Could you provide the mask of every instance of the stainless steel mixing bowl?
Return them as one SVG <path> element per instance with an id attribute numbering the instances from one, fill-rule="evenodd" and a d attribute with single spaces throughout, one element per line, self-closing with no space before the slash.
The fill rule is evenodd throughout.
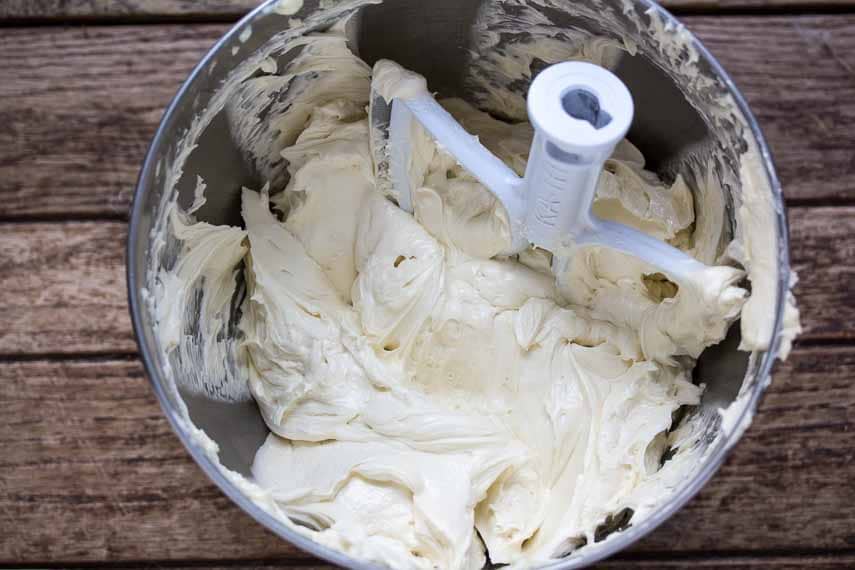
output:
<path id="1" fill-rule="evenodd" d="M 544 27 L 520 26 L 515 19 L 521 0 L 387 0 L 383 4 L 356 6 L 359 2 L 323 2 L 326 12 L 318 7 L 319 0 L 307 0 L 298 13 L 286 17 L 275 10 L 302 3 L 267 2 L 239 22 L 210 51 L 191 74 L 166 111 L 146 157 L 134 197 L 128 242 L 128 287 L 133 324 L 146 370 L 166 415 L 179 437 L 207 475 L 241 508 L 284 539 L 330 562 L 351 567 L 369 567 L 300 535 L 256 505 L 220 470 L 213 459 L 199 446 L 185 420 L 184 402 L 193 422 L 219 444 L 219 461 L 227 468 L 248 476 L 254 454 L 268 433 L 253 402 L 231 403 L 186 390 L 178 377 L 173 384 L 158 345 L 144 290 L 153 262 L 152 233 L 165 193 L 179 192 L 179 203 L 190 204 L 197 174 L 217 183 L 207 193 L 208 201 L 197 216 L 213 223 L 239 222 L 239 190 L 242 185 L 259 187 L 261 181 L 234 141 L 222 112 L 205 128 L 173 189 L 168 168 L 176 158 L 179 142 L 201 110 L 206 108 L 232 69 L 297 17 L 310 29 L 329 27 L 335 7 L 356 10 L 347 30 L 353 49 L 370 64 L 386 56 L 425 75 L 431 87 L 445 95 L 458 95 L 478 101 L 481 94 L 473 91 L 471 64 L 489 54 L 479 52 L 547 33 L 569 42 L 562 30 L 582 31 L 616 39 L 629 38 L 637 53 L 623 57 L 614 71 L 629 87 L 635 100 L 636 117 L 628 137 L 643 151 L 651 167 L 667 178 L 685 169 L 689 156 L 706 156 L 715 161 L 714 175 L 724 184 L 731 232 L 740 192 L 738 173 L 746 148 L 743 137 L 753 142 L 760 156 L 757 176 L 776 207 L 775 227 L 766 228 L 776 241 L 779 274 L 774 309 L 774 332 L 769 350 L 751 355 L 737 351 L 740 327 L 734 326 L 725 342 L 704 352 L 694 374 L 707 385 L 701 405 L 685 415 L 706 425 L 708 453 L 689 479 L 654 513 L 628 527 L 597 548 L 584 547 L 575 554 L 548 567 L 578 568 L 615 553 L 648 533 L 688 501 L 714 473 L 741 434 L 740 428 L 715 438 L 720 422 L 717 410 L 740 398 L 738 426 L 751 416 L 766 385 L 779 345 L 789 272 L 786 223 L 781 192 L 767 146 L 748 107 L 726 73 L 708 51 L 667 12 L 650 0 L 540 0 L 531 3 L 552 23 Z M 526 77 L 489 77 L 494 85 L 524 95 L 528 82 Z M 724 100 L 733 108 L 733 120 L 721 120 L 715 109 Z M 477 42 L 487 31 L 500 43 L 489 49 Z M 273 52 L 282 70 L 293 53 Z M 553 62 L 533 60 L 533 68 Z"/>

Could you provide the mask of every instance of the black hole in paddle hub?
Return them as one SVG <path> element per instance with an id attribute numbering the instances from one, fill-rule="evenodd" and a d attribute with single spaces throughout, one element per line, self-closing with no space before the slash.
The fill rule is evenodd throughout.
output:
<path id="1" fill-rule="evenodd" d="M 574 89 L 569 91 L 562 96 L 562 105 L 564 109 L 571 117 L 588 122 L 596 129 L 600 129 L 608 125 L 612 119 L 611 115 L 601 108 L 599 100 L 596 95 L 583 89 Z"/>

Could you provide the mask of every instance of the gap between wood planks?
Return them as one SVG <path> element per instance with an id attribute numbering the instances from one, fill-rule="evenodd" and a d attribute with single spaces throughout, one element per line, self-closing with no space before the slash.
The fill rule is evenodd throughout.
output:
<path id="1" fill-rule="evenodd" d="M 134 350 L 127 351 L 79 351 L 71 353 L 63 353 L 59 352 L 53 353 L 47 352 L 43 353 L 23 354 L 4 354 L 0 353 L 0 364 L 42 362 L 66 362 L 71 363 L 78 362 L 95 363 L 100 362 L 129 361 L 134 361 L 138 360 L 140 356 L 138 351 Z"/>
<path id="2" fill-rule="evenodd" d="M 807 567 L 819 569 L 846 569 L 855 567 L 855 550 L 842 550 L 831 553 L 827 551 L 774 552 L 756 553 L 719 553 L 701 552 L 678 556 L 658 556 L 617 554 L 595 565 L 594 568 L 616 569 L 631 568 L 681 568 L 687 562 L 702 570 L 744 568 L 755 570 L 801 570 Z M 59 568 L 66 570 L 80 570 L 108 568 L 121 570 L 144 568 L 175 569 L 191 569 L 204 568 L 208 570 L 228 569 L 237 567 L 245 569 L 287 568 L 301 568 L 305 570 L 332 570 L 338 567 L 326 565 L 315 559 L 273 559 L 178 560 L 146 560 L 111 563 L 101 562 L 64 564 L 56 562 L 15 564 L 11 565 L 0 563 L 0 569 L 21 570 Z"/>
<path id="3" fill-rule="evenodd" d="M 124 223 L 112 221 L 15 224 L 5 224 L 0 242 L 0 288 L 4 293 L 0 298 L 0 354 L 10 357 L 51 354 L 55 356 L 81 354 L 99 355 L 136 352 L 136 346 L 130 328 L 125 279 L 125 241 L 128 227 Z M 800 304 L 804 329 L 803 342 L 846 345 L 855 342 L 855 332 L 850 325 L 855 319 L 855 292 L 850 285 L 855 278 L 855 207 L 839 208 L 801 208 L 790 210 L 791 264 L 801 277 L 795 291 Z"/>
<path id="4" fill-rule="evenodd" d="M 39 214 L 14 214 L 7 216 L 0 215 L 0 232 L 4 231 L 2 226 L 8 226 L 32 224 L 75 222 L 129 222 L 129 214 L 102 212 L 81 212 L 67 215 L 57 213 Z M 786 206 L 788 210 L 811 208 L 823 208 L 827 207 L 840 208 L 855 205 L 855 197 L 837 199 L 833 198 L 801 199 L 796 198 L 786 200 Z"/>
<path id="5" fill-rule="evenodd" d="M 684 551 L 678 554 L 653 552 L 623 553 L 599 566 L 605 568 L 680 568 L 689 563 L 702 569 L 745 567 L 757 569 L 780 568 L 792 569 L 813 566 L 823 568 L 855 568 L 855 549 L 847 548 L 830 551 L 819 549 L 797 549 L 790 550 L 765 550 L 751 551 L 733 550 L 714 552 L 703 550 Z M 143 560 L 114 563 L 104 562 L 74 562 L 18 563 L 0 564 L 0 568 L 132 568 L 157 566 L 167 568 L 239 568 L 253 567 L 266 568 L 285 565 L 306 568 L 322 568 L 317 561 L 305 558 L 235 559 L 223 560 Z M 0 216 L 0 231 L 3 235 L 17 227 L 35 224 L 52 224 L 61 225 L 65 222 L 125 222 L 128 216 L 123 212 L 89 212 L 82 210 L 68 215 L 60 212 L 46 213 L 25 213 Z M 109 350 L 105 351 L 79 350 L 68 353 L 50 351 L 30 354 L 0 354 L 0 363 L 52 361 L 65 363 L 84 362 L 97 363 L 115 361 L 135 361 L 138 357 L 137 352 L 129 345 L 126 350 Z M 810 209 L 820 207 L 843 207 L 855 204 L 855 196 L 793 197 L 787 202 L 790 208 L 801 211 L 796 215 L 811 215 Z M 819 331 L 798 344 L 799 349 L 812 347 L 833 349 L 850 346 L 855 342 L 855 338 L 830 336 Z M 774 14 L 785 14 L 792 10 L 809 9 L 813 11 L 847 12 L 853 9 L 853 3 L 840 7 L 803 2 L 795 6 L 776 7 Z M 806 249 L 803 255 L 807 264 L 807 256 L 822 256 L 822 251 L 844 246 L 832 238 Z M 732 14 L 742 14 L 755 10 L 766 15 L 765 9 L 755 3 L 745 13 L 726 2 L 720 9 Z M 720 8 L 692 7 L 674 10 L 678 13 L 702 13 Z M 105 19 L 94 23 L 115 24 L 117 20 Z M 211 16 L 214 21 L 231 22 L 231 19 L 220 20 L 221 16 Z M 155 23 L 160 16 L 155 16 L 150 20 L 136 23 Z M 187 23 L 183 17 L 173 16 L 175 22 Z M 847 287 L 846 283 L 835 281 L 837 287 Z M 827 222 L 835 222 L 830 215 Z"/>
<path id="6" fill-rule="evenodd" d="M 130 215 L 125 213 L 100 211 L 90 212 L 83 211 L 70 214 L 53 213 L 37 214 L 30 214 L 26 213 L 5 215 L 0 214 L 0 232 L 3 225 L 15 225 L 70 222 L 128 222 Z M 855 196 L 849 197 L 790 198 L 785 200 L 785 205 L 788 210 L 811 208 L 841 208 L 855 205 Z"/>
<path id="7" fill-rule="evenodd" d="M 19 566 L 22 559 L 43 566 L 88 566 L 100 560 L 114 560 L 126 567 L 142 560 L 168 561 L 169 566 L 181 566 L 185 560 L 216 565 L 219 558 L 229 561 L 287 561 L 312 558 L 265 530 L 227 500 L 191 461 L 168 425 L 137 361 L 80 361 L 0 364 L 0 407 L 8 421 L 0 426 L 0 447 L 7 449 L 0 461 L 5 477 L 0 492 L 0 553 L 0 563 Z M 708 561 L 707 569 L 759 554 L 767 568 L 786 557 L 791 568 L 829 552 L 838 557 L 853 555 L 855 513 L 844 507 L 855 501 L 855 490 L 843 476 L 855 457 L 853 440 L 855 348 L 796 349 L 789 360 L 777 368 L 774 387 L 766 393 L 753 425 L 714 478 L 689 504 L 618 559 L 646 561 L 647 567 L 677 567 L 697 557 Z"/>
<path id="8" fill-rule="evenodd" d="M 106 0 L 97 1 L 67 0 L 7 0 L 0 7 L 0 27 L 10 27 L 81 24 L 90 25 L 135 25 L 181 23 L 234 23 L 258 5 L 261 1 L 251 0 L 229 0 L 221 2 L 198 2 L 195 6 L 191 4 L 162 1 L 151 7 L 139 0 L 121 2 Z M 718 16 L 739 15 L 791 15 L 810 14 L 817 15 L 855 13 L 855 0 L 661 0 L 660 4 L 675 15 L 714 15 Z"/>
<path id="9" fill-rule="evenodd" d="M 78 219 L 124 221 L 144 155 L 167 104 L 195 64 L 226 29 L 226 25 L 154 26 L 8 29 L 0 33 L 0 121 L 5 127 L 0 133 L 0 221 L 49 222 Z M 855 80 L 847 70 L 855 70 L 855 15 L 831 17 L 731 17 L 724 24 L 720 17 L 689 17 L 684 20 L 729 71 L 748 100 L 770 144 L 789 204 L 795 208 L 855 205 Z M 62 53 L 61 64 L 54 54 Z"/>

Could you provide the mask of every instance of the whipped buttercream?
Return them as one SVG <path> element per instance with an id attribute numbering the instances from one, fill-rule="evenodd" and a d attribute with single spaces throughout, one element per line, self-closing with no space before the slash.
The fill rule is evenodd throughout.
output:
<path id="1" fill-rule="evenodd" d="M 532 249 L 512 258 L 498 256 L 508 243 L 506 214 L 490 192 L 422 132 L 414 132 L 417 180 L 413 216 L 398 209 L 375 183 L 366 114 L 371 70 L 348 50 L 341 28 L 300 40 L 304 50 L 285 75 L 245 80 L 228 112 L 238 137 L 273 187 L 242 190 L 243 229 L 197 222 L 173 206 L 170 228 L 182 245 L 176 264 L 160 273 L 156 292 L 159 339 L 165 352 L 182 350 L 181 335 L 191 333 L 201 339 L 201 354 L 184 355 L 177 361 L 207 362 L 200 374 L 240 373 L 272 433 L 254 457 L 253 476 L 267 507 L 285 514 L 317 541 L 359 558 L 400 568 L 481 568 L 487 560 L 524 567 L 555 558 L 595 541 L 621 513 L 643 512 L 680 481 L 680 461 L 662 462 L 667 449 L 683 444 L 687 429 L 672 430 L 675 411 L 699 402 L 701 388 L 691 382 L 694 361 L 706 347 L 719 343 L 746 303 L 742 269 L 716 264 L 726 257 L 719 218 L 696 212 L 693 190 L 702 207 L 721 191 L 690 187 L 680 175 L 669 185 L 645 168 L 644 156 L 627 140 L 619 145 L 600 178 L 594 210 L 601 217 L 631 225 L 686 251 L 712 266 L 684 281 L 673 281 L 657 269 L 611 249 L 592 247 L 577 249 L 565 274 L 551 275 L 548 252 Z M 441 103 L 471 132 L 521 175 L 533 133 L 527 122 L 504 123 L 456 98 Z M 266 123 L 240 121 L 239 115 L 259 100 L 253 93 L 290 84 L 289 97 L 276 102 Z M 241 307 L 239 347 L 222 342 L 241 270 L 247 287 Z M 383 76 L 387 98 L 421 79 L 381 64 L 374 72 Z M 743 257 L 763 256 L 767 244 L 749 242 Z M 198 325 L 187 324 L 188 306 L 198 309 Z M 752 202 L 746 201 L 739 216 L 752 215 Z M 759 312 L 770 301 L 753 301 Z"/>

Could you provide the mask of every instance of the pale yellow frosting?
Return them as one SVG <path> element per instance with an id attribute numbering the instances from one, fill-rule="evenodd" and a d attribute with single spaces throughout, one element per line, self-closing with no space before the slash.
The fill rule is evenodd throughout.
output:
<path id="1" fill-rule="evenodd" d="M 253 475 L 268 499 L 318 541 L 356 557 L 398 568 L 482 568 L 488 551 L 491 561 L 524 567 L 563 555 L 594 539 L 600 525 L 624 508 L 644 511 L 675 476 L 660 466 L 675 410 L 699 402 L 701 388 L 690 382 L 694 359 L 707 347 L 720 342 L 745 303 L 741 269 L 715 265 L 681 283 L 633 258 L 602 248 L 578 249 L 565 275 L 550 274 L 548 251 L 529 250 L 514 258 L 497 257 L 508 241 L 506 215 L 492 195 L 429 138 L 419 135 L 420 177 L 413 216 L 401 210 L 375 186 L 367 116 L 370 77 L 363 62 L 348 52 L 341 35 L 327 34 L 311 45 L 295 69 L 334 71 L 298 94 L 291 113 L 270 119 L 277 125 L 278 154 L 287 161 L 288 186 L 272 197 L 267 189 L 242 191 L 243 229 L 213 226 L 174 215 L 172 227 L 184 245 L 178 264 L 161 279 L 161 340 L 167 352 L 176 346 L 188 294 L 205 278 L 201 319 L 217 337 L 239 260 L 244 259 L 247 296 L 242 306 L 240 368 L 272 434 L 254 457 Z M 666 240 L 712 265 L 724 253 L 720 233 L 699 222 L 690 188 L 680 176 L 669 186 L 645 168 L 642 154 L 626 140 L 617 148 L 600 180 L 594 212 Z M 518 173 L 523 173 L 532 132 L 528 123 L 503 123 L 458 99 L 442 102 L 463 125 Z M 415 79 L 388 77 L 389 97 Z M 272 169 L 277 159 L 266 149 L 257 149 L 262 165 Z M 749 244 L 747 255 L 763 248 Z"/>

